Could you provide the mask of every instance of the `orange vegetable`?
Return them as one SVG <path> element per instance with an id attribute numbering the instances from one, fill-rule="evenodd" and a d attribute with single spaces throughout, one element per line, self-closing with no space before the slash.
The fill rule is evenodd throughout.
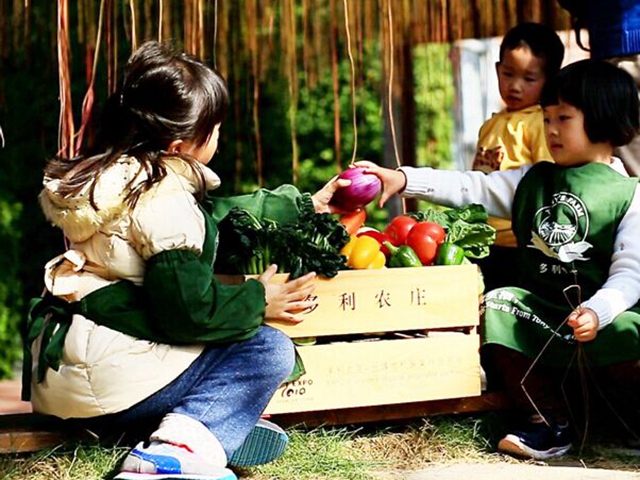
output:
<path id="1" fill-rule="evenodd" d="M 363 226 L 367 218 L 365 209 L 361 209 L 360 211 L 342 216 L 339 221 L 345 228 L 350 235 L 355 235 L 358 229 Z"/>

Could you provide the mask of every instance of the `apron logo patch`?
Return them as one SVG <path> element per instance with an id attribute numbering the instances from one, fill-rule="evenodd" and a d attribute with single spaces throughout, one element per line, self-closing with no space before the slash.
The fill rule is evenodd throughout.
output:
<path id="1" fill-rule="evenodd" d="M 585 240 L 589 229 L 589 219 L 585 205 L 579 197 L 567 192 L 561 192 L 553 195 L 551 205 L 544 206 L 537 211 L 534 217 L 531 244 L 527 247 L 539 250 L 547 256 L 558 260 L 564 263 L 569 263 L 576 260 L 585 261 L 589 259 L 582 254 L 593 246 Z"/>

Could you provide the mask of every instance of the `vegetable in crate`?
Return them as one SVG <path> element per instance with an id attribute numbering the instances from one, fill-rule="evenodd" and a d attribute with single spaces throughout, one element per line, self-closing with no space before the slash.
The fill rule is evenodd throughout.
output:
<path id="1" fill-rule="evenodd" d="M 381 245 L 374 238 L 367 236 L 360 236 L 362 237 L 353 236 L 341 251 L 341 254 L 347 257 L 347 266 L 356 269 L 376 269 L 384 267 L 386 261 L 386 257 L 381 251 Z"/>
<path id="2" fill-rule="evenodd" d="M 260 220 L 248 211 L 234 206 L 218 225 L 219 233 L 219 254 L 216 259 L 215 270 L 220 273 L 240 274 L 260 274 L 265 271 L 268 266 L 275 262 L 272 258 L 272 245 L 271 234 L 277 227 L 274 222 L 267 220 Z"/>
<path id="3" fill-rule="evenodd" d="M 422 267 L 422 264 L 419 258 L 411 247 L 405 245 L 398 247 L 395 246 L 389 242 L 384 242 L 385 246 L 390 250 L 391 256 L 388 262 L 388 267 Z"/>
<path id="4" fill-rule="evenodd" d="M 435 222 L 429 221 L 423 221 L 419 222 L 411 229 L 410 234 L 415 230 L 419 230 L 421 235 L 426 235 L 432 238 L 438 245 L 444 242 L 446 236 L 446 232 L 443 227 L 439 224 Z"/>
<path id="5" fill-rule="evenodd" d="M 373 174 L 364 173 L 365 168 L 361 167 L 351 167 L 340 174 L 338 178 L 351 180 L 351 185 L 339 189 L 334 193 L 330 203 L 339 209 L 345 212 L 354 212 L 359 209 L 361 209 L 369 203 L 380 193 L 381 187 L 381 181 Z"/>
<path id="6" fill-rule="evenodd" d="M 438 247 L 435 259 L 433 264 L 440 265 L 461 265 L 465 259 L 465 253 L 463 248 L 455 244 L 448 242 L 442 242 Z"/>
<path id="7" fill-rule="evenodd" d="M 320 214 L 315 212 L 312 206 L 308 205 L 302 208 L 295 223 L 278 224 L 268 219 L 260 220 L 248 211 L 234 207 L 218 225 L 220 236 L 219 254 L 215 266 L 217 272 L 235 274 L 261 274 L 268 265 L 274 263 L 278 265 L 280 272 L 288 272 L 292 280 L 312 271 L 327 277 L 334 277 L 344 266 L 344 259 L 338 251 L 349 241 L 349 236 L 344 229 L 332 215 L 326 213 Z"/>
<path id="8" fill-rule="evenodd" d="M 432 222 L 418 222 L 410 230 L 406 240 L 406 245 L 412 248 L 415 252 L 423 265 L 431 265 L 436 256 L 438 243 L 442 243 L 445 237 L 444 229 L 437 224 Z"/>
<path id="9" fill-rule="evenodd" d="M 357 212 L 348 214 L 342 216 L 339 221 L 344 227 L 349 235 L 355 235 L 358 230 L 363 226 L 366 220 L 366 210 L 362 209 Z"/>
<path id="10" fill-rule="evenodd" d="M 464 249 L 466 258 L 478 259 L 486 257 L 489 253 L 489 248 L 495 240 L 495 229 L 487 224 L 488 215 L 484 206 L 477 204 L 471 204 L 465 207 L 445 209 L 447 210 L 428 209 L 408 215 L 419 221 L 432 221 L 441 225 L 447 232 L 445 241 L 455 244 Z"/>
<path id="11" fill-rule="evenodd" d="M 404 245 L 408 234 L 411 229 L 417 222 L 417 220 L 409 216 L 404 215 L 398 216 L 393 219 L 386 228 L 384 232 L 390 239 L 390 243 L 396 246 Z"/>
<path id="12" fill-rule="evenodd" d="M 388 249 L 384 244 L 385 241 L 390 241 L 389 237 L 384 233 L 379 231 L 372 228 L 368 228 L 365 230 L 359 231 L 355 234 L 359 237 L 362 236 L 369 236 L 375 239 L 381 245 L 380 249 L 387 259 L 390 257 L 390 253 Z"/>

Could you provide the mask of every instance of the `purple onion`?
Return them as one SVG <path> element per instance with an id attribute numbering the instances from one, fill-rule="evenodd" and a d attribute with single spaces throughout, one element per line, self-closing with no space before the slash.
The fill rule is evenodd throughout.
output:
<path id="1" fill-rule="evenodd" d="M 340 188 L 335 192 L 332 198 L 331 203 L 340 209 L 347 212 L 352 212 L 363 207 L 369 203 L 380 193 L 381 187 L 381 181 L 374 174 L 364 173 L 365 168 L 361 167 L 354 167 L 346 170 L 339 175 L 339 178 L 351 180 L 351 185 Z"/>

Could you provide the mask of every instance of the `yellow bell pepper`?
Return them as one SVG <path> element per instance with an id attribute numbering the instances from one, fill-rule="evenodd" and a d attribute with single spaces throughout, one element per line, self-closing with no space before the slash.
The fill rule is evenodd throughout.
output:
<path id="1" fill-rule="evenodd" d="M 374 258 L 374 260 L 365 268 L 370 269 L 377 269 L 382 268 L 385 266 L 386 262 L 386 257 L 383 252 L 380 251 L 379 250 Z"/>
<path id="2" fill-rule="evenodd" d="M 358 238 L 357 236 L 353 235 L 350 238 L 349 242 L 341 249 L 340 254 L 346 256 L 347 258 L 349 257 Z"/>
<path id="3" fill-rule="evenodd" d="M 354 269 L 375 269 L 384 267 L 386 259 L 384 255 L 380 250 L 381 247 L 377 240 L 368 236 L 359 236 L 361 237 L 352 236 L 349 242 L 343 248 L 340 253 L 348 258 L 346 265 Z"/>

